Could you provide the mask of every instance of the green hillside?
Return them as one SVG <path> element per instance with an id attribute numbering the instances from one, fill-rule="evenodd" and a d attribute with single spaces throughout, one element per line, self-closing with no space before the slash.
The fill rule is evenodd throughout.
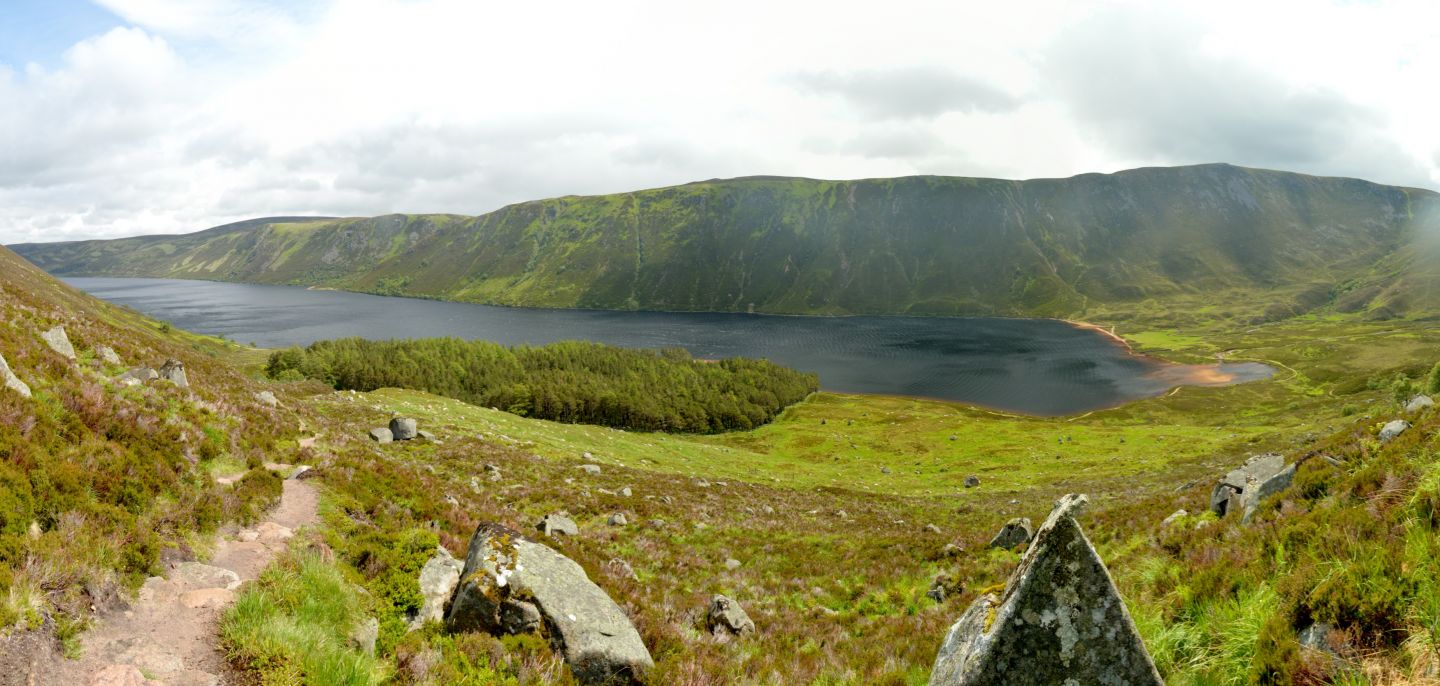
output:
<path id="1" fill-rule="evenodd" d="M 846 314 L 855 313 L 1069 315 L 1098 310 L 1119 314 L 1147 303 L 1234 303 L 1217 315 L 1273 320 L 1321 308 L 1388 318 L 1440 310 L 1435 239 L 1440 197 L 1429 191 L 1225 165 L 1205 165 L 1024 181 L 929 176 L 847 181 L 768 177 L 710 181 L 628 193 L 524 202 L 482 216 L 396 215 L 371 218 L 258 220 L 188 235 L 13 246 L 17 252 L 54 274 L 152 276 L 303 285 L 509 305 L 592 308 Z"/>

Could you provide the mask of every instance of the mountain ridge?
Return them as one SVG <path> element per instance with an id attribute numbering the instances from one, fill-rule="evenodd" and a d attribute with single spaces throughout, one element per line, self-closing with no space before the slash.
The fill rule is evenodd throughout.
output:
<path id="1" fill-rule="evenodd" d="M 941 176 L 838 181 L 757 175 L 597 196 L 569 196 L 516 203 L 482 215 L 389 215 L 367 218 L 268 218 L 218 227 L 195 234 L 10 246 L 17 252 L 56 274 L 167 277 L 299 285 L 504 305 L 609 309 L 844 314 L 1072 316 L 1096 307 L 1114 311 L 1154 301 L 1169 305 L 1240 293 L 1233 314 L 1263 320 L 1337 306 L 1378 319 L 1440 311 L 1437 277 L 1421 258 L 1439 250 L 1423 239 L 1436 227 L 1440 195 L 1425 189 L 1387 186 L 1362 180 L 1208 164 L 1023 181 Z"/>

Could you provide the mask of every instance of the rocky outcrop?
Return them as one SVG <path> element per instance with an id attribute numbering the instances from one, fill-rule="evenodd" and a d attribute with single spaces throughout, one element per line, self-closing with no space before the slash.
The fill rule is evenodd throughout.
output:
<path id="1" fill-rule="evenodd" d="M 929 682 L 930 686 L 1050 686 L 1064 684 L 1131 686 L 1163 684 L 1101 559 L 1084 535 L 1074 515 L 1088 502 L 1084 495 L 1064 495 L 1036 533 L 1034 540 L 999 598 L 989 593 L 976 600 L 952 627 L 940 649 Z"/>
<path id="2" fill-rule="evenodd" d="M 0 354 L 0 381 L 3 381 L 4 386 L 24 397 L 28 398 L 32 396 L 32 392 L 28 385 L 14 375 L 4 357 Z"/>
<path id="3" fill-rule="evenodd" d="M 76 359 L 75 351 L 63 326 L 57 326 L 41 334 L 42 338 L 52 350 L 68 359 L 72 360 Z"/>
<path id="4" fill-rule="evenodd" d="M 443 621 L 446 610 L 460 579 L 463 563 L 455 558 L 443 547 L 439 547 L 436 553 L 421 569 L 418 581 L 423 600 L 423 604 L 416 616 L 412 618 L 410 628 L 417 629 L 429 621 Z"/>
<path id="5" fill-rule="evenodd" d="M 1244 511 L 1246 499 L 1245 494 L 1247 490 L 1253 490 L 1285 469 L 1284 457 L 1277 453 L 1269 453 L 1252 457 L 1240 467 L 1228 473 L 1220 479 L 1212 490 L 1209 508 L 1219 516 L 1224 516 L 1231 511 Z"/>
<path id="6" fill-rule="evenodd" d="M 565 658 L 578 682 L 585 684 L 638 684 L 641 675 L 654 665 L 652 658 L 627 616 L 602 589 L 590 581 L 583 568 L 565 556 L 514 531 L 495 524 L 481 524 L 472 537 L 459 583 L 445 619 L 451 631 L 481 630 L 494 634 L 536 633 L 543 632 Z"/>
<path id="7" fill-rule="evenodd" d="M 1032 522 L 1027 518 L 1013 518 L 1007 522 L 990 542 L 989 547 L 994 548 L 1011 549 L 1021 544 L 1030 542 L 1032 535 Z"/>
<path id="8" fill-rule="evenodd" d="M 1393 420 L 1384 425 L 1379 434 L 1379 439 L 1381 443 L 1386 443 L 1396 438 L 1410 428 L 1410 422 L 1403 420 Z"/>
<path id="9" fill-rule="evenodd" d="M 417 422 L 414 418 L 396 417 L 391 420 L 389 424 L 389 429 L 394 440 L 401 441 L 414 440 L 417 435 Z"/>
<path id="10" fill-rule="evenodd" d="M 181 388 L 189 388 L 189 384 L 183 363 L 175 359 L 168 359 L 162 366 L 158 373 L 159 377 L 172 383 Z"/>
<path id="11" fill-rule="evenodd" d="M 1293 482 L 1297 467 L 1293 463 L 1262 482 L 1253 485 L 1238 496 L 1238 502 L 1232 497 L 1232 505 L 1238 505 L 1238 509 L 1243 513 L 1241 522 L 1250 522 L 1259 505 L 1264 499 L 1289 487 Z"/>
<path id="12" fill-rule="evenodd" d="M 707 612 L 706 621 L 707 629 L 714 635 L 720 636 L 727 635 L 734 636 L 755 631 L 755 625 L 741 606 L 735 601 L 726 596 L 717 594 L 713 597 Z"/>

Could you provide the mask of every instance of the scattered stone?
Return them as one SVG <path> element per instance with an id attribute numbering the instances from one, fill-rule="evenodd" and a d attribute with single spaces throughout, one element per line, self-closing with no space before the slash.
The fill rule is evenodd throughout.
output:
<path id="1" fill-rule="evenodd" d="M 1032 535 L 1032 524 L 1028 518 L 1013 518 L 1008 521 L 988 544 L 990 548 L 1012 549 L 1021 544 L 1030 542 Z"/>
<path id="2" fill-rule="evenodd" d="M 379 630 L 379 622 L 377 618 L 368 617 L 351 630 L 349 637 L 351 644 L 367 655 L 374 656 Z"/>
<path id="3" fill-rule="evenodd" d="M 578 528 L 574 521 L 564 514 L 560 513 L 553 513 L 545 516 L 537 525 L 537 529 L 548 536 L 563 535 L 575 536 L 579 534 Z"/>
<path id="4" fill-rule="evenodd" d="M 954 579 L 947 574 L 942 573 L 937 575 L 933 581 L 931 586 L 927 591 L 926 595 L 938 603 L 943 603 L 948 596 L 957 595 L 964 593 L 965 586 L 963 582 Z"/>
<path id="5" fill-rule="evenodd" d="M 389 424 L 389 429 L 392 434 L 394 440 L 399 441 L 413 440 L 417 436 L 417 423 L 415 419 L 403 417 L 394 417 Z"/>
<path id="6" fill-rule="evenodd" d="M 946 558 L 958 556 L 962 551 L 961 547 L 954 543 L 947 543 L 942 549 L 941 553 L 942 557 L 946 557 Z"/>
<path id="7" fill-rule="evenodd" d="M 755 631 L 755 625 L 741 606 L 735 601 L 723 595 L 715 595 L 712 599 L 707 615 L 706 622 L 707 629 L 714 635 L 738 635 Z"/>
<path id="8" fill-rule="evenodd" d="M 1225 516 L 1228 512 L 1237 510 L 1244 511 L 1245 490 L 1253 489 L 1285 469 L 1284 457 L 1277 453 L 1269 453 L 1252 457 L 1240 467 L 1228 473 L 1218 481 L 1212 491 L 1209 508 L 1219 516 Z"/>
<path id="9" fill-rule="evenodd" d="M 299 465 L 286 479 L 299 480 L 308 478 L 312 475 L 313 467 L 309 465 Z"/>
<path id="10" fill-rule="evenodd" d="M 485 473 L 487 474 L 490 481 L 497 481 L 501 480 L 501 471 L 495 464 L 485 464 L 483 468 Z"/>
<path id="11" fill-rule="evenodd" d="M 632 490 L 629 486 L 621 488 L 618 494 L 624 497 L 632 497 Z"/>
<path id="12" fill-rule="evenodd" d="M 259 537 L 259 533 L 254 530 L 243 530 L 236 534 L 236 539 L 241 542 L 253 542 L 257 541 Z"/>
<path id="13" fill-rule="evenodd" d="M 593 454 L 587 451 L 582 452 L 582 458 L 586 460 L 593 460 L 594 458 Z"/>
<path id="14" fill-rule="evenodd" d="M 261 403 L 271 407 L 277 407 L 279 403 L 273 392 L 266 390 L 268 391 L 261 391 L 255 395 L 256 399 Z"/>
<path id="15" fill-rule="evenodd" d="M 881 470 L 881 474 L 888 475 L 892 474 L 892 469 L 888 466 L 882 466 Z"/>
<path id="16" fill-rule="evenodd" d="M 451 495 L 447 494 L 443 497 L 446 503 L 453 507 L 459 507 L 460 503 L 457 498 Z"/>
<path id="17" fill-rule="evenodd" d="M 954 434 L 950 434 L 949 439 L 951 441 L 956 441 L 958 437 Z"/>
<path id="18" fill-rule="evenodd" d="M 971 488 L 976 487 L 980 485 L 980 480 L 978 476 L 970 475 L 972 476 L 966 476 L 963 483 L 965 488 Z"/>
<path id="19" fill-rule="evenodd" d="M 709 488 L 712 484 L 707 480 L 702 478 L 698 478 L 693 481 L 694 485 L 701 488 Z"/>
<path id="20" fill-rule="evenodd" d="M 234 599 L 233 591 L 223 588 L 209 588 L 184 592 L 179 597 L 181 604 L 190 609 L 209 608 L 217 608 L 229 605 Z"/>
<path id="21" fill-rule="evenodd" d="M 617 512 L 610 515 L 608 519 L 608 524 L 611 526 L 626 526 L 628 523 L 626 516 L 622 513 Z"/>
<path id="22" fill-rule="evenodd" d="M 28 385 L 14 375 L 4 357 L 0 354 L 0 380 L 3 380 L 5 387 L 11 390 L 26 398 L 32 397 L 32 392 Z"/>
<path id="23" fill-rule="evenodd" d="M 849 515 L 847 511 L 840 509 L 835 512 L 835 516 L 840 519 L 848 519 Z"/>
<path id="24" fill-rule="evenodd" d="M 926 525 L 923 529 L 925 533 L 936 534 L 941 534 L 942 532 L 940 528 L 936 525 L 932 523 Z"/>
<path id="25" fill-rule="evenodd" d="M 68 338 L 66 331 L 63 326 L 57 326 L 41 334 L 42 338 L 52 350 L 68 359 L 72 360 L 76 359 L 76 354 L 73 346 Z"/>
<path id="26" fill-rule="evenodd" d="M 725 559 L 724 565 L 727 570 L 733 571 L 741 567 L 742 563 L 738 560 L 733 558 Z"/>
<path id="27" fill-rule="evenodd" d="M 1409 401 L 1405 407 L 1406 413 L 1414 413 L 1434 406 L 1435 402 L 1428 395 L 1417 395 Z"/>
<path id="28" fill-rule="evenodd" d="M 1174 512 L 1163 519 L 1160 525 L 1162 529 L 1167 528 L 1174 523 L 1182 518 L 1188 516 L 1188 512 L 1184 509 L 1179 509 Z"/>
<path id="29" fill-rule="evenodd" d="M 393 440 L 393 435 L 390 429 L 381 427 L 382 428 L 374 428 L 369 431 L 369 435 L 371 439 L 378 443 L 383 444 L 391 443 Z"/>
<path id="30" fill-rule="evenodd" d="M 435 434 L 427 430 L 416 430 L 416 439 L 431 443 L 441 443 L 437 438 Z"/>
<path id="31" fill-rule="evenodd" d="M 139 385 L 159 378 L 158 372 L 152 368 L 146 367 L 137 367 L 126 372 L 116 379 L 126 385 Z"/>
<path id="32" fill-rule="evenodd" d="M 599 465 L 593 464 L 582 464 L 579 468 L 590 475 L 600 475 L 602 471 Z"/>
<path id="33" fill-rule="evenodd" d="M 661 519 L 652 519 L 647 523 L 651 528 L 660 529 L 664 528 L 667 524 L 665 520 Z"/>
<path id="34" fill-rule="evenodd" d="M 481 630 L 494 634 L 535 633 L 543 626 L 546 634 L 566 659 L 577 681 L 582 684 L 637 684 L 653 662 L 641 638 L 619 606 L 588 578 L 581 566 L 557 552 L 496 524 L 481 524 L 472 537 L 461 578 L 446 618 L 451 631 Z"/>
<path id="35" fill-rule="evenodd" d="M 442 545 L 421 569 L 418 582 L 423 600 L 422 606 L 409 625 L 411 629 L 418 629 L 429 621 L 443 621 L 455 589 L 459 582 L 463 563 L 452 556 Z"/>
<path id="36" fill-rule="evenodd" d="M 122 365 L 122 361 L 114 349 L 108 346 L 98 346 L 95 350 L 96 355 L 105 363 L 114 366 Z"/>
<path id="37" fill-rule="evenodd" d="M 1042 526 L 1000 598 L 988 593 L 976 600 L 950 629 L 940 649 L 929 682 L 929 686 L 978 686 L 984 684 L 1005 684 L 1013 686 L 1049 686 L 1057 684 L 1115 684 L 1159 686 L 1163 684 L 1104 565 L 1073 516 L 1088 502 L 1084 495 L 1063 496 Z"/>
<path id="38" fill-rule="evenodd" d="M 1390 441 L 1397 437 L 1410 428 L 1411 424 L 1407 421 L 1403 420 L 1393 420 L 1384 425 L 1379 434 L 1379 439 L 1382 444 Z"/>
<path id="39" fill-rule="evenodd" d="M 631 565 L 623 559 L 615 558 L 608 561 L 605 566 L 608 575 L 619 578 L 625 578 L 637 581 L 640 579 Z"/>
<path id="40" fill-rule="evenodd" d="M 177 386 L 181 388 L 189 388 L 188 380 L 183 363 L 175 359 L 168 359 L 162 366 L 158 373 L 159 378 L 169 381 Z"/>

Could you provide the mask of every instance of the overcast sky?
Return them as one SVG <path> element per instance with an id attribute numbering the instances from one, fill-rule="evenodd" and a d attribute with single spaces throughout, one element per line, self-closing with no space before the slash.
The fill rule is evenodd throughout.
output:
<path id="1" fill-rule="evenodd" d="M 615 192 L 712 178 L 764 174 L 843 178 L 928 174 L 1027 178 L 1217 161 L 1440 188 L 1440 2 L 1286 2 L 911 2 L 896 0 L 800 2 L 493 2 L 482 0 L 329 0 L 273 2 L 226 0 L 5 0 L 0 5 L 0 243 L 194 231 L 238 219 L 281 214 L 372 215 L 393 212 L 483 213 L 508 203 L 558 195 Z"/>

